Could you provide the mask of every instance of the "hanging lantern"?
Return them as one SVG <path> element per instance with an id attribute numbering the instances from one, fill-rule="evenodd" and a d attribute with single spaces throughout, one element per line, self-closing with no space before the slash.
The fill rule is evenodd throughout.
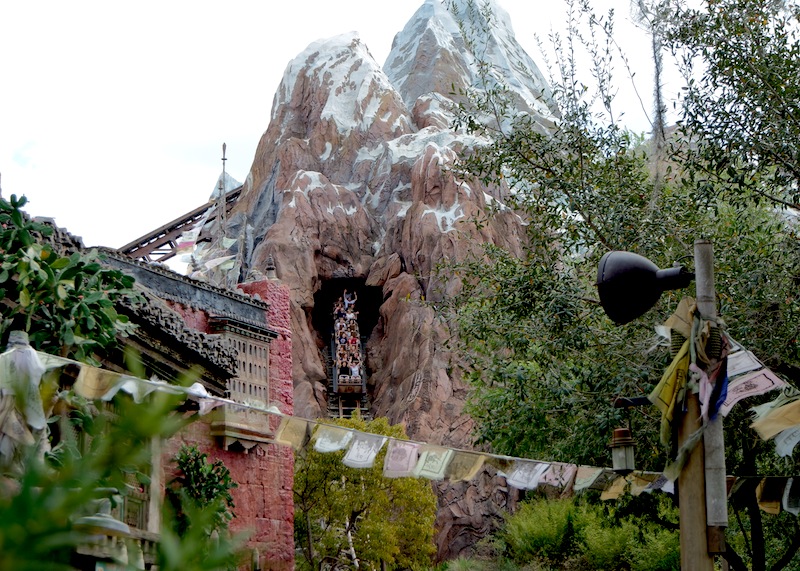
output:
<path id="1" fill-rule="evenodd" d="M 634 442 L 629 428 L 622 427 L 614 430 L 610 446 L 612 453 L 612 467 L 614 471 L 621 475 L 627 475 L 635 469 L 634 450 Z"/>

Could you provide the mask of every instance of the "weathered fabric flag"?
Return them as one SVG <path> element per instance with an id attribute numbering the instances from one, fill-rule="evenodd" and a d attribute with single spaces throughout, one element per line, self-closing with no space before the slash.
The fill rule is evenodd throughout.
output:
<path id="1" fill-rule="evenodd" d="M 319 452 L 326 453 L 342 450 L 346 448 L 350 442 L 353 436 L 353 431 L 341 427 L 322 424 L 319 424 L 314 436 L 314 449 Z"/>
<path id="2" fill-rule="evenodd" d="M 690 339 L 686 339 L 680 350 L 664 373 L 659 383 L 647 398 L 662 411 L 660 437 L 663 444 L 668 445 L 671 440 L 671 427 L 675 408 L 679 395 L 686 383 L 690 357 L 689 350 Z"/>
<path id="3" fill-rule="evenodd" d="M 603 472 L 603 468 L 587 466 L 579 466 L 577 470 L 575 480 L 573 486 L 573 491 L 578 492 L 591 487 L 595 481 Z"/>
<path id="4" fill-rule="evenodd" d="M 761 369 L 740 376 L 730 381 L 725 401 L 720 408 L 721 415 L 725 416 L 729 413 L 732 407 L 742 399 L 763 394 L 769 391 L 778 389 L 783 387 L 787 384 L 768 369 Z"/>
<path id="5" fill-rule="evenodd" d="M 394 440 L 393 438 L 389 443 L 384 461 L 384 466 L 383 475 L 388 478 L 413 477 L 413 469 L 417 463 L 419 455 L 419 444 L 413 442 Z"/>
<path id="6" fill-rule="evenodd" d="M 369 468 L 373 466 L 376 456 L 386 441 L 387 437 L 365 433 L 356 432 L 353 437 L 349 448 L 343 459 L 343 463 L 348 466 L 354 468 Z"/>
<path id="7" fill-rule="evenodd" d="M 445 479 L 452 481 L 459 481 L 470 480 L 474 477 L 484 464 L 486 457 L 481 454 L 463 451 L 455 451 L 445 471 Z"/>
<path id="8" fill-rule="evenodd" d="M 570 488 L 572 484 L 578 469 L 577 465 L 557 462 L 550 464 L 549 468 L 543 474 L 540 480 L 539 484 L 546 484 L 561 489 Z"/>
<path id="9" fill-rule="evenodd" d="M 763 364 L 758 360 L 752 352 L 745 350 L 739 350 L 728 355 L 728 372 L 729 378 L 733 379 L 739 375 L 764 368 Z"/>
<path id="10" fill-rule="evenodd" d="M 793 400 L 793 401 L 778 407 L 769 409 L 766 414 L 757 418 L 750 426 L 759 434 L 762 439 L 767 440 L 777 435 L 782 431 L 795 426 L 800 425 L 800 400 Z"/>
<path id="11" fill-rule="evenodd" d="M 782 457 L 791 456 L 795 447 L 800 440 L 800 425 L 782 430 L 775 438 L 775 449 L 777 454 Z"/>
<path id="12" fill-rule="evenodd" d="M 290 446 L 296 451 L 302 449 L 307 443 L 310 437 L 311 427 L 308 420 L 300 418 L 287 416 L 282 418 L 275 437 L 277 443 Z"/>
<path id="13" fill-rule="evenodd" d="M 782 506 L 784 510 L 796 516 L 800 515 L 800 482 L 795 483 L 795 479 L 790 477 L 785 484 L 782 500 Z"/>
<path id="14" fill-rule="evenodd" d="M 550 465 L 549 463 L 538 462 L 534 461 L 519 460 L 515 462 L 513 469 L 507 477 L 507 483 L 519 489 L 528 490 L 536 489 L 538 487 L 541 477 L 548 469 Z"/>
<path id="15" fill-rule="evenodd" d="M 89 399 L 100 399 L 115 387 L 117 384 L 122 382 L 122 375 L 115 372 L 86 365 L 81 367 L 77 378 L 73 388 L 77 394 Z"/>
<path id="16" fill-rule="evenodd" d="M 439 480 L 444 479 L 445 471 L 454 453 L 453 450 L 437 446 L 426 445 L 421 447 L 419 459 L 413 473 L 417 476 L 433 480 Z"/>
<path id="17" fill-rule="evenodd" d="M 625 491 L 628 484 L 628 479 L 618 475 L 605 490 L 601 493 L 600 498 L 602 500 L 611 500 L 619 498 Z"/>

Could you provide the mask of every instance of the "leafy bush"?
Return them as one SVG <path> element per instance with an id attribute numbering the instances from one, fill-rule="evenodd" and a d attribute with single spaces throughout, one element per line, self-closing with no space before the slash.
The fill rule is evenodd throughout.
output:
<path id="1" fill-rule="evenodd" d="M 678 532 L 656 527 L 644 534 L 644 542 L 629 542 L 629 551 L 632 571 L 680 571 L 680 538 Z"/>
<path id="2" fill-rule="evenodd" d="M 196 446 L 183 445 L 175 458 L 179 471 L 167 491 L 167 496 L 176 514 L 176 530 L 179 536 L 184 536 L 192 522 L 189 516 L 190 510 L 189 505 L 204 509 L 214 515 L 205 523 L 205 534 L 210 535 L 215 531 L 219 532 L 227 530 L 229 521 L 235 516 L 229 509 L 235 507 L 230 490 L 239 486 L 232 478 L 228 469 L 220 459 L 208 464 L 207 455 L 199 451 Z"/>
<path id="3" fill-rule="evenodd" d="M 574 498 L 566 500 L 535 499 L 523 505 L 516 514 L 509 516 L 499 538 L 505 546 L 505 555 L 514 561 L 531 569 L 591 570 L 671 571 L 680 568 L 679 537 L 677 532 L 652 523 L 645 523 L 641 514 L 620 513 L 613 507 L 580 503 Z M 462 564 L 456 569 L 467 569 Z"/>
<path id="4" fill-rule="evenodd" d="M 0 337 L 5 337 L 7 331 L 14 329 L 27 331 L 32 347 L 42 351 L 73 357 L 77 360 L 98 365 L 94 353 L 116 345 L 117 335 L 128 335 L 134 328 L 126 316 L 117 312 L 115 304 L 124 299 L 141 300 L 133 288 L 134 279 L 118 270 L 109 269 L 101 265 L 96 250 L 85 254 L 79 252 L 63 255 L 57 251 L 52 243 L 44 239 L 53 233 L 52 227 L 31 220 L 21 209 L 28 201 L 11 194 L 10 201 L 0 198 L 0 297 L 9 301 L 0 307 Z"/>
<path id="5" fill-rule="evenodd" d="M 599 515 L 599 510 L 585 510 L 582 515 L 582 525 L 583 529 L 581 546 L 583 558 L 595 569 L 617 569 L 626 560 L 630 540 L 636 532 L 635 527 L 631 522 L 625 521 L 618 526 L 610 525 L 608 520 Z"/>
<path id="6" fill-rule="evenodd" d="M 575 506 L 571 501 L 553 500 L 542 500 L 524 504 L 518 513 L 510 517 L 503 532 L 503 537 L 513 559 L 518 562 L 524 562 L 533 559 L 553 560 L 562 557 L 572 550 L 575 537 Z"/>

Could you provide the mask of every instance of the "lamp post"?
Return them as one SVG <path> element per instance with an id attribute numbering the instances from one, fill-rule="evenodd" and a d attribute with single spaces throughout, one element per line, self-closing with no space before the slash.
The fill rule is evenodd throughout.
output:
<path id="1" fill-rule="evenodd" d="M 678 490 L 680 509 L 680 534 L 681 568 L 696 571 L 714 571 L 714 555 L 725 552 L 724 529 L 727 525 L 727 500 L 722 422 L 719 416 L 707 425 L 704 436 L 691 452 L 678 478 Z M 627 323 L 642 315 L 655 304 L 663 291 L 687 287 L 695 276 L 680 266 L 662 270 L 644 257 L 628 252 L 615 252 L 604 254 L 598 269 L 598 290 L 604 312 L 618 324 Z M 715 326 L 716 311 L 713 269 L 713 247 L 709 240 L 697 239 L 694 246 L 697 308 L 700 315 Z M 701 425 L 699 396 L 688 390 L 685 411 L 677 413 L 674 421 L 677 425 L 679 448 Z"/>

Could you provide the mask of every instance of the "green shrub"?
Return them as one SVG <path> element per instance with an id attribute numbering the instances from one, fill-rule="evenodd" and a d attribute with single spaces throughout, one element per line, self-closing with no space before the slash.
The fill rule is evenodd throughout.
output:
<path id="1" fill-rule="evenodd" d="M 618 525 L 612 525 L 596 508 L 583 510 L 583 515 L 581 544 L 583 556 L 592 569 L 625 569 L 624 563 L 627 559 L 629 546 L 637 530 L 632 523 L 626 521 Z"/>
<path id="2" fill-rule="evenodd" d="M 539 500 L 524 504 L 518 512 L 508 518 L 503 535 L 509 554 L 514 561 L 525 562 L 535 559 L 553 560 L 562 558 L 572 550 L 575 539 L 575 507 L 572 501 L 564 500 Z"/>
<path id="3" fill-rule="evenodd" d="M 680 537 L 678 532 L 654 526 L 643 534 L 643 541 L 630 541 L 629 547 L 631 566 L 631 571 L 680 571 Z"/>

